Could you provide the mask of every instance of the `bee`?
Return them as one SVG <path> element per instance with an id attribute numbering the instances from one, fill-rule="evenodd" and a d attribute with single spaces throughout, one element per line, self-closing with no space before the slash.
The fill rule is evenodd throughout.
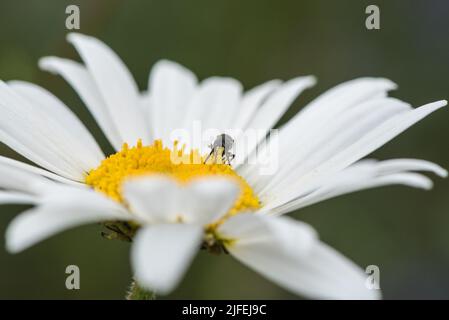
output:
<path id="1" fill-rule="evenodd" d="M 204 162 L 205 163 L 212 157 L 215 163 L 220 156 L 223 163 L 229 165 L 236 155 L 231 152 L 234 143 L 234 139 L 230 135 L 224 134 L 219 134 L 216 138 L 213 144 L 208 145 L 211 149 L 209 154 L 206 158 Z"/>

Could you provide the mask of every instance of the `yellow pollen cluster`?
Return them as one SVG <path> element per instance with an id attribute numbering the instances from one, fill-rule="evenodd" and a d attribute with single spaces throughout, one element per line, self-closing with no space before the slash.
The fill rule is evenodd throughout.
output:
<path id="1" fill-rule="evenodd" d="M 172 177 L 183 183 L 198 177 L 216 175 L 223 175 L 235 179 L 239 184 L 241 188 L 241 193 L 232 208 L 228 214 L 232 215 L 242 211 L 254 210 L 260 208 L 260 201 L 246 181 L 235 172 L 229 165 L 216 162 L 204 164 L 203 159 L 196 150 L 186 154 L 183 149 L 178 150 L 176 144 L 172 150 L 163 146 L 161 141 L 157 140 L 151 145 L 144 147 L 139 139 L 137 146 L 131 148 L 126 144 L 124 144 L 122 150 L 110 156 L 103 161 L 99 167 L 90 171 L 86 178 L 86 183 L 92 187 L 97 191 L 104 193 L 113 199 L 120 202 L 123 201 L 121 189 L 122 184 L 127 177 L 155 174 L 164 174 Z M 175 163 L 173 155 L 177 156 L 176 159 L 187 158 L 192 162 L 182 161 Z"/>

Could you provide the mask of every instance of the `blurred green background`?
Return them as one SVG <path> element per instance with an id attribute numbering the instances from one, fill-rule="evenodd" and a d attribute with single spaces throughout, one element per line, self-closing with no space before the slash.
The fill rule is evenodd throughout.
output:
<path id="1" fill-rule="evenodd" d="M 315 74 L 319 84 L 300 97 L 281 121 L 286 120 L 309 101 L 325 90 L 341 82 L 360 76 L 386 76 L 400 85 L 394 95 L 417 106 L 435 100 L 449 98 L 449 2 L 445 0 L 417 1 L 330 1 L 326 0 L 288 1 L 253 0 L 237 1 L 222 0 L 170 1 L 49 1 L 23 1 L 1 0 L 0 5 L 0 78 L 4 80 L 17 79 L 32 81 L 47 88 L 63 100 L 82 118 L 105 149 L 109 150 L 105 139 L 75 92 L 61 79 L 38 70 L 37 61 L 41 56 L 54 55 L 79 59 L 75 51 L 65 40 L 65 7 L 70 4 L 78 4 L 81 11 L 81 32 L 98 37 L 118 52 L 133 73 L 141 89 L 146 88 L 150 66 L 161 58 L 173 59 L 195 71 L 201 79 L 216 74 L 236 77 L 248 88 L 272 78 L 288 79 L 300 75 Z M 352 194 L 303 209 L 293 215 L 312 224 L 320 233 L 321 238 L 364 267 L 371 264 L 379 265 L 381 286 L 386 299 L 411 298 L 449 298 L 449 181 L 436 178 L 434 190 L 428 192 L 402 187 L 389 187 Z M 129 267 L 129 246 L 125 243 L 104 240 L 99 234 L 101 227 L 94 225 L 79 228 L 57 235 L 20 254 L 10 255 L 0 249 L 0 298 L 122 299 L 132 276 Z M 297 298 L 269 282 L 225 255 L 217 257 L 201 252 L 179 288 L 167 298 L 218 299 L 245 298 L 289 299 Z M 372 155 L 377 158 L 412 157 L 427 159 L 449 168 L 448 128 L 448 110 L 442 110 L 416 125 Z M 365 27 L 365 7 L 370 4 L 378 4 L 381 10 L 381 31 L 368 31 Z M 81 290 L 69 292 L 65 287 L 65 266 L 75 264 L 81 268 Z M 0 210 L 0 245 L 4 247 L 3 234 L 9 221 L 26 207 L 2 206 Z M 5 146 L 0 145 L 0 154 L 22 159 Z"/>

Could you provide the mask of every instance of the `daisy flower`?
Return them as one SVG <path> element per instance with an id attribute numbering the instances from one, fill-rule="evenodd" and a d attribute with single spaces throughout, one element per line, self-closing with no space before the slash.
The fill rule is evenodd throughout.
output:
<path id="1" fill-rule="evenodd" d="M 74 45 L 85 64 L 52 56 L 44 58 L 39 63 L 41 68 L 61 76 L 75 89 L 97 122 L 116 153 L 106 157 L 90 133 L 65 104 L 43 88 L 25 81 L 0 82 L 0 141 L 37 165 L 31 165 L 0 156 L 0 203 L 32 204 L 32 208 L 14 218 L 6 232 L 6 247 L 11 252 L 19 252 L 56 233 L 86 223 L 103 222 L 112 232 L 106 235 L 132 241 L 131 263 L 139 285 L 160 293 L 168 293 L 176 287 L 200 247 L 213 252 L 225 252 L 274 282 L 296 294 L 314 298 L 379 299 L 380 293 L 365 286 L 367 275 L 351 261 L 319 240 L 312 226 L 285 216 L 288 212 L 350 192 L 387 185 L 398 184 L 425 189 L 433 187 L 431 180 L 418 171 L 432 172 L 445 178 L 447 171 L 426 160 L 404 159 L 377 161 L 363 158 L 432 112 L 446 105 L 446 101 L 439 101 L 415 108 L 386 94 L 396 87 L 390 80 L 379 78 L 361 78 L 341 84 L 315 99 L 279 129 L 276 135 L 269 135 L 270 131 L 300 93 L 315 83 L 313 76 L 299 77 L 285 82 L 273 80 L 245 92 L 238 80 L 215 76 L 199 82 L 193 73 L 176 63 L 162 60 L 151 69 L 148 91 L 140 93 L 130 73 L 118 56 L 100 40 L 80 34 L 69 34 L 68 41 Z M 204 129 L 211 128 L 224 133 L 240 130 L 234 137 L 236 147 L 245 143 L 245 155 L 237 152 L 235 164 L 223 163 L 220 157 L 204 162 L 210 151 L 206 142 L 183 141 L 172 132 L 188 132 L 197 120 Z M 274 146 L 278 155 L 278 164 L 272 174 L 261 174 L 262 163 L 249 161 L 254 154 L 265 154 Z M 256 128 L 261 134 L 247 141 L 241 133 Z M 198 159 L 195 163 L 177 162 L 173 159 Z"/>

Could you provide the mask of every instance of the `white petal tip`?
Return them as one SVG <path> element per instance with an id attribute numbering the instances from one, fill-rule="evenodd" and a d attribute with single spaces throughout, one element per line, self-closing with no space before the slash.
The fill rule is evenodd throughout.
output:
<path id="1" fill-rule="evenodd" d="M 40 69 L 46 71 L 53 72 L 54 68 L 53 69 L 52 65 L 56 58 L 57 59 L 56 57 L 48 56 L 47 57 L 43 57 L 38 60 L 38 65 Z"/>
<path id="2" fill-rule="evenodd" d="M 311 86 L 315 85 L 317 82 L 317 78 L 315 76 L 311 75 L 307 76 L 306 77 L 306 78 L 310 85 Z"/>
<path id="3" fill-rule="evenodd" d="M 394 82 L 389 79 L 383 78 L 379 78 L 383 83 L 383 87 L 384 85 L 387 90 L 396 90 L 398 89 L 398 85 Z"/>
<path id="4" fill-rule="evenodd" d="M 39 59 L 38 64 L 38 65 L 41 70 L 49 72 L 56 75 L 61 73 L 61 67 L 65 65 L 68 66 L 77 66 L 81 64 L 79 63 L 68 59 L 62 58 L 55 56 L 47 56 Z"/>
<path id="5" fill-rule="evenodd" d="M 380 77 L 361 77 L 363 78 L 359 78 L 352 80 L 354 82 L 367 83 L 371 86 L 376 86 L 386 91 L 390 91 L 395 90 L 399 87 L 396 83 L 389 79 Z"/>
<path id="6" fill-rule="evenodd" d="M 428 191 L 432 189 L 433 188 L 433 184 L 432 180 L 428 179 L 430 180 L 423 181 L 422 183 L 418 184 L 417 184 L 414 186 L 413 187 L 419 188 L 423 190 Z"/>
<path id="7" fill-rule="evenodd" d="M 66 35 L 66 40 L 70 43 L 72 43 L 81 37 L 89 37 L 84 35 L 83 35 L 79 33 L 73 32 L 71 32 Z"/>
<path id="8" fill-rule="evenodd" d="M 75 32 L 71 32 L 66 35 L 66 40 L 73 45 L 75 45 L 81 41 L 89 41 L 98 43 L 102 43 L 97 38 L 87 35 L 80 33 Z"/>
<path id="9" fill-rule="evenodd" d="M 317 83 L 317 79 L 316 77 L 312 75 L 307 75 L 309 76 L 303 76 L 295 78 L 287 82 L 297 83 L 295 84 L 297 85 L 305 88 L 309 88 L 312 87 Z"/>
<path id="10" fill-rule="evenodd" d="M 9 243 L 8 242 L 5 246 L 7 252 L 11 254 L 15 254 L 19 253 L 24 250 L 17 246 L 13 244 Z"/>
<path id="11" fill-rule="evenodd" d="M 22 243 L 21 243 L 20 239 L 14 229 L 13 230 L 11 224 L 6 231 L 5 240 L 5 250 L 11 254 L 15 254 L 20 252 L 24 250 L 28 247 Z"/>
<path id="12" fill-rule="evenodd" d="M 427 177 L 423 175 L 419 174 L 409 173 L 408 176 L 409 178 L 404 181 L 404 184 L 409 186 L 412 187 L 421 189 L 426 190 L 431 190 L 433 187 L 433 181 Z"/>
<path id="13" fill-rule="evenodd" d="M 434 170 L 431 170 L 434 174 L 442 178 L 447 178 L 448 174 L 448 171 L 442 167 L 436 164 L 433 164 L 432 169 Z"/>
<path id="14" fill-rule="evenodd" d="M 437 101 L 427 104 L 427 105 L 431 106 L 430 105 L 437 109 L 443 107 L 447 105 L 447 100 L 441 100 Z"/>
<path id="15" fill-rule="evenodd" d="M 396 83 L 389 79 L 385 78 L 373 78 L 378 81 L 378 85 L 386 90 L 391 91 L 389 90 L 394 90 L 398 89 L 398 85 Z"/>
<path id="16" fill-rule="evenodd" d="M 55 61 L 56 57 L 49 56 L 47 57 L 43 57 L 39 59 L 37 63 L 40 69 L 45 70 L 51 69 L 52 62 Z"/>
<path id="17" fill-rule="evenodd" d="M 167 68 L 184 71 L 187 70 L 187 71 L 189 70 L 182 65 L 174 61 L 166 59 L 160 59 L 162 60 L 158 60 L 154 65 L 153 68 Z"/>

